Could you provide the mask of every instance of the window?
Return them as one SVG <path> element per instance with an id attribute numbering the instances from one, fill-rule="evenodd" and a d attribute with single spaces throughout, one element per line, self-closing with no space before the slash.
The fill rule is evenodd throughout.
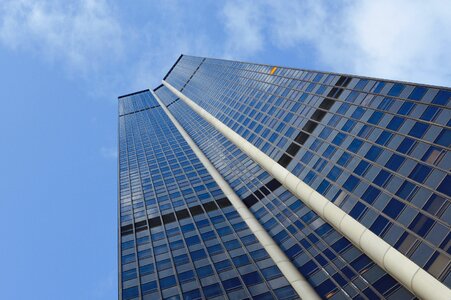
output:
<path id="1" fill-rule="evenodd" d="M 222 294 L 222 291 L 219 285 L 219 284 L 215 283 L 217 284 L 210 285 L 203 288 L 204 294 L 207 298 L 212 298 L 218 296 Z"/>
<path id="2" fill-rule="evenodd" d="M 409 133 L 409 135 L 415 137 L 419 138 L 423 137 L 424 133 L 426 132 L 429 127 L 429 125 L 423 123 L 417 122 L 412 128 Z"/>
<path id="3" fill-rule="evenodd" d="M 159 280 L 160 284 L 160 287 L 163 289 L 165 289 L 176 285 L 176 279 L 174 275 L 163 278 Z"/>
<path id="4" fill-rule="evenodd" d="M 156 281 L 150 281 L 152 282 L 145 283 L 141 285 L 142 291 L 143 294 L 147 294 L 149 293 L 157 290 L 157 285 Z"/>
<path id="5" fill-rule="evenodd" d="M 196 251 L 191 252 L 191 256 L 193 261 L 196 261 L 207 257 L 205 250 L 201 249 Z"/>
<path id="6" fill-rule="evenodd" d="M 266 280 L 270 280 L 277 277 L 281 276 L 282 274 L 277 266 L 273 266 L 261 270 L 262 273 Z"/>
<path id="7" fill-rule="evenodd" d="M 252 258 L 257 261 L 257 260 L 261 260 L 264 259 L 268 257 L 268 253 L 264 250 L 266 249 L 261 249 L 253 251 L 250 253 Z"/>
<path id="8" fill-rule="evenodd" d="M 234 277 L 236 278 L 227 279 L 229 280 L 222 281 L 222 284 L 225 290 L 228 291 L 236 289 L 240 287 L 241 287 L 241 283 L 238 277 Z"/>
<path id="9" fill-rule="evenodd" d="M 122 296 L 123 300 L 127 300 L 132 299 L 138 297 L 139 293 L 138 287 L 137 286 L 133 286 L 135 287 L 132 287 L 125 289 L 122 290 Z"/>
<path id="10" fill-rule="evenodd" d="M 260 275 L 256 272 L 251 272 L 253 273 L 249 273 L 241 276 L 245 284 L 248 285 L 252 285 L 257 284 L 263 281 Z"/>
<path id="11" fill-rule="evenodd" d="M 234 239 L 226 242 L 224 242 L 224 246 L 225 246 L 228 251 L 229 249 L 229 251 L 240 247 L 240 242 L 239 244 L 238 240 Z"/>
<path id="12" fill-rule="evenodd" d="M 425 180 L 429 174 L 432 170 L 433 169 L 429 167 L 421 164 L 417 164 L 417 165 L 412 171 L 408 177 L 420 183 L 424 183 Z"/>
<path id="13" fill-rule="evenodd" d="M 440 90 L 434 98 L 432 102 L 432 103 L 441 105 L 446 106 L 451 96 L 451 92 L 450 91 Z"/>
<path id="14" fill-rule="evenodd" d="M 125 281 L 133 279 L 137 277 L 137 274 L 136 269 L 132 269 L 127 271 L 122 272 L 122 281 Z"/>
<path id="15" fill-rule="evenodd" d="M 395 83 L 388 93 L 389 96 L 392 96 L 396 97 L 400 95 L 400 93 L 404 90 L 405 86 L 404 85 L 399 83 Z"/>
<path id="16" fill-rule="evenodd" d="M 216 263 L 215 262 L 215 267 L 218 272 L 222 272 L 221 271 L 229 269 L 232 266 L 229 260 L 224 260 Z"/>
<path id="17" fill-rule="evenodd" d="M 415 87 L 414 89 L 408 97 L 408 99 L 415 100 L 421 100 L 424 95 L 427 91 L 427 88 L 423 87 Z"/>
<path id="18" fill-rule="evenodd" d="M 207 277 L 211 275 L 213 275 L 213 270 L 211 266 L 209 265 L 208 265 L 201 267 L 197 268 L 197 272 L 199 277 L 202 278 Z"/>
<path id="19" fill-rule="evenodd" d="M 250 261 L 247 255 L 245 254 L 243 255 L 242 255 L 232 258 L 233 262 L 234 263 L 236 267 L 240 267 L 246 265 L 250 263 Z"/>

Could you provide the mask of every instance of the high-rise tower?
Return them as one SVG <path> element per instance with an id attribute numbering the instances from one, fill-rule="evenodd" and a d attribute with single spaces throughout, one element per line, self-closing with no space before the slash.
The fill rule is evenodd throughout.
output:
<path id="1" fill-rule="evenodd" d="M 451 134 L 450 89 L 347 75 L 181 55 L 157 88 L 119 97 L 119 297 L 123 299 L 351 299 L 410 299 L 416 297 L 428 299 L 451 299 L 451 265 L 450 148 Z"/>

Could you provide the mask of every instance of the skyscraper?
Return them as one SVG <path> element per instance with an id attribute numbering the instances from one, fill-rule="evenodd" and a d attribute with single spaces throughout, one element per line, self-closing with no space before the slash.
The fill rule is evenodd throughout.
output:
<path id="1" fill-rule="evenodd" d="M 119 97 L 119 298 L 124 299 L 383 299 L 451 299 L 450 173 L 451 115 L 449 104 L 451 89 L 355 76 L 181 55 L 158 87 Z"/>

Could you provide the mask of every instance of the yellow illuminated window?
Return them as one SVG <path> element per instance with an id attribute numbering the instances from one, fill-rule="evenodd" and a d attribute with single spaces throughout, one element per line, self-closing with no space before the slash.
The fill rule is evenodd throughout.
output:
<path id="1" fill-rule="evenodd" d="M 270 72 L 270 75 L 273 75 L 277 69 L 277 67 L 273 67 Z"/>

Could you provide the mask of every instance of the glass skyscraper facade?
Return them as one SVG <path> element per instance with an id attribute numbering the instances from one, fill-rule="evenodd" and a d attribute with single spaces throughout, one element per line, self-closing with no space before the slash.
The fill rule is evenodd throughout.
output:
<path id="1" fill-rule="evenodd" d="M 370 78 L 182 55 L 176 62 L 159 87 L 119 97 L 119 298 L 125 299 L 293 299 L 304 298 L 273 254 L 272 248 L 260 240 L 256 231 L 206 168 L 204 161 L 211 163 L 239 198 L 320 298 L 329 299 L 408 299 L 425 296 L 419 290 L 425 280 L 446 298 L 451 284 L 450 263 L 451 178 L 450 173 L 451 116 L 450 105 L 451 89 Z M 316 199 L 335 207 L 343 217 L 335 224 L 326 209 L 314 209 L 316 204 L 304 198 L 260 161 L 255 153 L 232 139 L 226 130 L 234 132 L 263 153 L 267 161 L 274 161 L 280 170 L 313 189 Z M 342 224 L 346 218 L 372 235 L 375 247 L 371 250 L 363 245 L 364 232 L 354 239 L 355 233 Z M 411 267 L 393 268 L 391 256 L 407 261 L 417 268 L 409 276 Z M 202 153 L 203 158 L 196 154 L 170 116 L 180 125 Z M 377 251 L 379 242 L 387 246 L 379 260 Z M 205 112 L 196 111 L 196 105 Z"/>

